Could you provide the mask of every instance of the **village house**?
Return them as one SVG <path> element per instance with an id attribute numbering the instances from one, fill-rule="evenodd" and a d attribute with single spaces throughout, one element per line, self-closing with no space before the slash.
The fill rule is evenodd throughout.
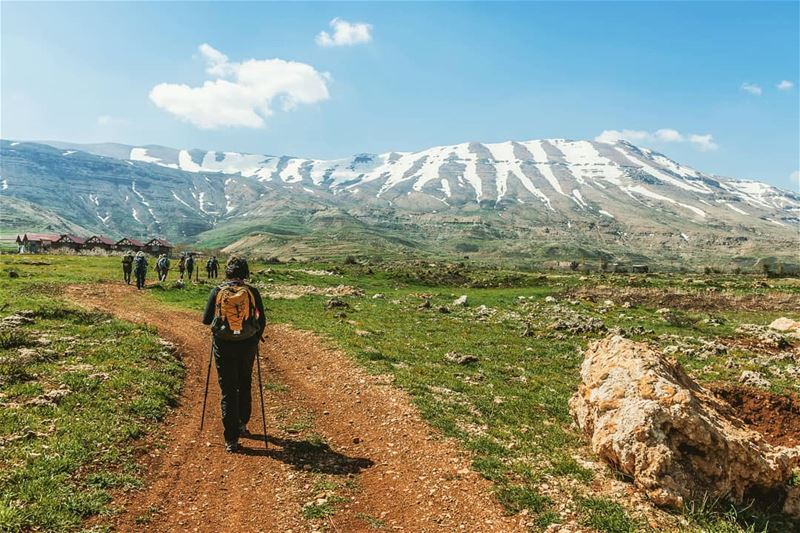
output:
<path id="1" fill-rule="evenodd" d="M 128 237 L 124 237 L 115 243 L 115 247 L 119 250 L 136 252 L 144 249 L 145 245 L 141 241 Z"/>
<path id="2" fill-rule="evenodd" d="M 84 248 L 91 250 L 100 249 L 108 251 L 113 250 L 115 243 L 112 239 L 101 235 L 96 235 L 86 239 L 84 244 Z"/>
<path id="3" fill-rule="evenodd" d="M 173 247 L 169 242 L 164 239 L 158 238 L 153 238 L 145 244 L 145 251 L 155 255 L 159 255 L 163 253 L 169 255 Z"/>
<path id="4" fill-rule="evenodd" d="M 59 239 L 59 235 L 51 234 L 26 233 L 22 236 L 17 236 L 16 241 L 19 253 L 42 253 L 48 251 L 54 243 Z"/>
<path id="5" fill-rule="evenodd" d="M 63 234 L 52 244 L 52 250 L 66 250 L 79 251 L 84 246 L 86 239 L 75 235 Z"/>

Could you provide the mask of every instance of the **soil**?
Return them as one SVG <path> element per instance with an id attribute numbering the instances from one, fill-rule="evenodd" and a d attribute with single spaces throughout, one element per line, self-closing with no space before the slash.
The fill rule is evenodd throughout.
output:
<path id="1" fill-rule="evenodd" d="M 116 494 L 114 504 L 121 512 L 108 520 L 116 531 L 184 532 L 229 531 L 296 533 L 324 528 L 336 532 L 371 531 L 378 520 L 386 531 L 427 532 L 500 532 L 524 530 L 523 517 L 508 517 L 492 495 L 490 483 L 470 469 L 470 456 L 425 423 L 405 393 L 387 384 L 387 379 L 362 372 L 345 354 L 328 348 L 315 335 L 283 325 L 270 325 L 259 352 L 264 380 L 281 385 L 265 393 L 268 449 L 264 449 L 261 417 L 256 395 L 249 429 L 257 435 L 243 441 L 242 453 L 231 454 L 224 452 L 216 377 L 212 369 L 204 432 L 199 427 L 210 344 L 208 330 L 200 324 L 200 313 L 168 307 L 123 284 L 104 284 L 67 290 L 67 296 L 80 305 L 107 311 L 124 320 L 152 325 L 161 336 L 178 345 L 187 372 L 178 407 L 167 417 L 164 439 L 142 459 L 147 472 L 145 490 Z M 338 511 L 322 523 L 302 518 L 302 505 L 316 501 L 320 473 L 356 486 L 349 501 L 340 504 Z M 301 430 L 290 424 L 302 419 Z"/>
<path id="2" fill-rule="evenodd" d="M 800 446 L 800 398 L 796 395 L 784 396 L 775 394 L 755 388 L 723 384 L 716 384 L 710 387 L 713 393 L 722 399 L 732 407 L 735 415 L 751 428 L 763 435 L 766 441 L 775 446 L 785 446 L 789 447 Z"/>
<path id="3" fill-rule="evenodd" d="M 736 295 L 724 292 L 690 291 L 682 291 L 673 289 L 643 288 L 595 287 L 575 289 L 567 292 L 560 297 L 597 301 L 610 299 L 619 304 L 626 301 L 638 306 L 678 309 L 690 311 L 721 311 L 726 310 L 757 311 L 782 309 L 788 311 L 800 311 L 800 294 L 777 292 L 771 292 L 767 294 L 756 294 Z"/>

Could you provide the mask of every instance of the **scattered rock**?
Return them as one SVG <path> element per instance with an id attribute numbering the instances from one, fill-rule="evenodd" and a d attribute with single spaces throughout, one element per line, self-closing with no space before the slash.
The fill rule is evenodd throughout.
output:
<path id="1" fill-rule="evenodd" d="M 647 345 L 614 336 L 592 344 L 587 351 L 581 370 L 582 381 L 577 392 L 570 401 L 570 410 L 578 425 L 589 438 L 593 451 L 614 468 L 631 477 L 634 483 L 657 505 L 682 506 L 685 501 L 705 495 L 741 503 L 760 494 L 785 494 L 794 467 L 800 464 L 800 450 L 772 446 L 758 433 L 746 427 L 729 406 L 690 378 L 677 363 L 668 361 Z"/>
<path id="2" fill-rule="evenodd" d="M 476 310 L 476 316 L 479 318 L 485 318 L 490 316 L 494 314 L 495 312 L 493 309 L 489 308 L 485 305 L 480 305 Z"/>
<path id="3" fill-rule="evenodd" d="M 7 316 L 0 320 L 0 328 L 8 328 L 21 326 L 27 324 L 34 323 L 34 311 L 18 311 L 18 312 Z"/>
<path id="4" fill-rule="evenodd" d="M 739 382 L 745 385 L 753 387 L 762 388 L 768 388 L 771 384 L 761 373 L 754 371 L 743 371 L 739 378 Z"/>
<path id="5" fill-rule="evenodd" d="M 562 331 L 567 331 L 573 334 L 593 333 L 606 331 L 606 327 L 602 320 L 592 317 L 586 317 L 577 315 L 574 317 L 558 320 L 549 326 L 551 330 Z"/>
<path id="6" fill-rule="evenodd" d="M 419 310 L 426 310 L 431 308 L 432 306 L 430 300 L 426 299 L 416 308 Z"/>
<path id="7" fill-rule="evenodd" d="M 671 310 L 669 308 L 663 307 L 665 308 L 660 308 L 656 310 L 656 313 L 662 315 L 664 315 L 670 313 Z"/>
<path id="8" fill-rule="evenodd" d="M 448 352 L 444 357 L 447 362 L 453 363 L 461 365 L 466 365 L 476 363 L 480 360 L 477 356 L 471 355 L 460 354 L 456 352 Z"/>
<path id="9" fill-rule="evenodd" d="M 13 270 L 9 270 L 8 272 L 9 278 L 19 278 L 19 274 L 17 271 Z"/>
<path id="10" fill-rule="evenodd" d="M 438 312 L 441 313 L 445 314 L 450 313 L 450 309 L 448 307 L 444 306 L 440 306 L 439 308 L 438 306 Z"/>
<path id="11" fill-rule="evenodd" d="M 357 336 L 364 337 L 370 336 L 372 334 L 368 331 L 364 330 L 355 330 L 355 333 Z"/>
<path id="12" fill-rule="evenodd" d="M 793 320 L 785 317 L 781 317 L 769 324 L 769 328 L 780 332 L 795 338 L 800 339 L 800 321 Z"/>
<path id="13" fill-rule="evenodd" d="M 381 293 L 377 293 L 373 295 L 372 299 L 384 299 L 385 297 L 385 295 Z"/>
<path id="14" fill-rule="evenodd" d="M 59 404 L 63 398 L 67 396 L 72 391 L 67 387 L 63 385 L 60 388 L 51 390 L 24 403 L 27 406 L 54 406 Z"/>
<path id="15" fill-rule="evenodd" d="M 756 338 L 759 344 L 764 348 L 779 349 L 787 348 L 791 345 L 783 334 L 769 327 L 752 324 L 741 324 L 735 331 L 736 333 L 747 336 Z"/>
<path id="16" fill-rule="evenodd" d="M 345 308 L 349 308 L 349 305 L 338 297 L 332 297 L 326 302 L 325 307 L 326 309 Z"/>
<path id="17" fill-rule="evenodd" d="M 792 487 L 788 489 L 786 498 L 784 501 L 783 512 L 788 515 L 796 518 L 800 518 L 800 487 Z"/>
<path id="18" fill-rule="evenodd" d="M 544 301 L 546 302 L 544 303 L 556 303 L 557 301 L 557 299 L 555 297 L 551 296 L 547 296 Z"/>
<path id="19" fill-rule="evenodd" d="M 467 295 L 463 295 L 459 297 L 451 304 L 454 306 L 460 306 L 464 307 L 468 306 L 468 299 Z"/>

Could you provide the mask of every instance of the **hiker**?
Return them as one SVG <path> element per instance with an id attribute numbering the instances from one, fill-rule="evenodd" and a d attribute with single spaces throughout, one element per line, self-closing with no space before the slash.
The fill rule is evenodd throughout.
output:
<path id="1" fill-rule="evenodd" d="M 143 251 L 139 251 L 134 258 L 134 273 L 136 280 L 137 289 L 143 289 L 145 285 L 145 280 L 147 272 L 148 264 L 147 259 Z"/>
<path id="2" fill-rule="evenodd" d="M 204 312 L 203 324 L 211 326 L 213 355 L 221 391 L 221 405 L 226 451 L 235 453 L 239 448 L 238 437 L 249 435 L 247 428 L 251 413 L 251 391 L 252 371 L 260 340 L 267 323 L 259 291 L 245 282 L 249 275 L 249 269 L 246 259 L 232 256 L 226 264 L 225 273 L 226 282 L 211 290 Z"/>
<path id="3" fill-rule="evenodd" d="M 191 281 L 193 273 L 195 260 L 193 254 L 189 253 L 186 259 L 185 266 L 186 264 L 186 269 L 188 273 L 188 277 L 189 281 Z"/>
<path id="4" fill-rule="evenodd" d="M 134 258 L 131 251 L 127 251 L 122 258 L 122 266 L 123 272 L 124 282 L 129 285 L 131 281 L 131 275 L 133 267 L 133 262 Z"/>
<path id="5" fill-rule="evenodd" d="M 157 269 L 159 277 L 159 282 L 163 282 L 166 281 L 168 272 L 170 268 L 170 261 L 166 254 L 161 254 L 157 262 Z"/>
<path id="6" fill-rule="evenodd" d="M 218 278 L 218 262 L 215 256 L 212 256 L 206 263 L 207 279 Z"/>
<path id="7" fill-rule="evenodd" d="M 179 262 L 178 267 L 179 269 L 180 279 L 183 280 L 186 266 L 186 258 L 185 253 L 182 253 Z"/>

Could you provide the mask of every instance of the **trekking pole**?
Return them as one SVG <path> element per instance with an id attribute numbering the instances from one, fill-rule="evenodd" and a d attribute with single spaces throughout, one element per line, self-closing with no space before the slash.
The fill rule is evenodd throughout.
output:
<path id="1" fill-rule="evenodd" d="M 201 417 L 200 428 L 201 432 L 204 425 L 204 417 L 206 409 L 207 400 L 209 384 L 211 368 L 213 357 L 213 343 L 212 343 L 209 360 L 205 385 L 205 389 L 203 405 Z"/>
<path id="2" fill-rule="evenodd" d="M 263 389 L 261 373 L 260 362 L 260 356 L 258 344 L 257 345 L 256 356 L 257 370 L 259 386 L 259 391 L 261 407 L 262 419 L 263 432 L 264 436 L 264 441 L 265 449 L 268 449 L 266 423 L 264 403 L 263 396 Z"/>

